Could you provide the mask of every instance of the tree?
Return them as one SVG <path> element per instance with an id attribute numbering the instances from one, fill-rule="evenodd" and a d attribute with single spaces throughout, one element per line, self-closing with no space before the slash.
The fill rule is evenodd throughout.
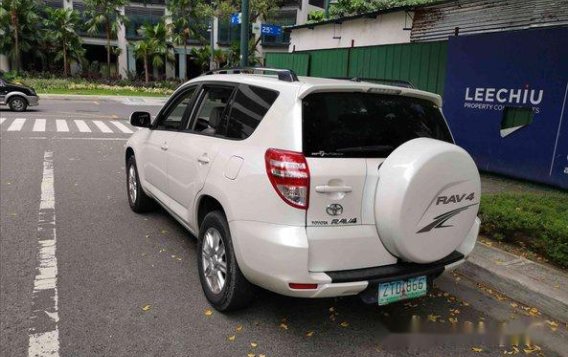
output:
<path id="1" fill-rule="evenodd" d="M 39 14 L 39 6 L 37 0 L 2 0 L 0 7 L 0 52 L 8 54 L 11 58 L 14 69 L 18 71 L 22 69 L 21 55 L 26 52 L 32 51 L 39 38 L 37 25 L 40 20 Z"/>
<path id="2" fill-rule="evenodd" d="M 204 46 L 200 48 L 192 48 L 191 53 L 194 62 L 200 67 L 203 72 L 207 71 L 209 67 L 211 54 L 211 50 L 209 46 Z"/>
<path id="3" fill-rule="evenodd" d="M 111 78 L 111 39 L 115 38 L 120 26 L 126 23 L 127 19 L 119 10 L 129 2 L 128 0 L 84 0 L 88 20 L 86 24 L 88 33 L 95 34 L 103 30 L 105 34 L 106 38 L 107 66 L 107 78 Z"/>
<path id="4" fill-rule="evenodd" d="M 173 37 L 173 42 L 179 45 L 183 45 L 184 51 L 184 61 L 187 57 L 188 52 L 187 49 L 187 43 L 191 36 L 199 32 L 197 30 L 200 25 L 195 21 L 191 20 L 197 18 L 196 9 L 201 2 L 198 0 L 169 0 L 167 3 L 167 7 L 171 21 L 171 30 Z M 187 70 L 184 78 L 187 79 Z"/>
<path id="5" fill-rule="evenodd" d="M 85 50 L 82 46 L 81 39 L 76 30 L 80 26 L 81 20 L 79 13 L 75 10 L 59 8 L 61 9 L 46 8 L 47 18 L 43 21 L 47 31 L 47 36 L 48 40 L 52 45 L 56 52 L 55 61 L 63 61 L 64 74 L 66 78 L 69 73 L 69 66 L 71 61 L 75 61 L 80 62 L 84 57 Z"/>
<path id="6" fill-rule="evenodd" d="M 149 67 L 148 69 L 149 60 L 151 60 L 154 67 L 159 67 L 172 60 L 172 56 L 167 43 L 168 32 L 166 26 L 162 21 L 155 25 L 145 24 L 138 29 L 138 32 L 142 38 L 134 44 L 134 51 L 137 58 L 141 58 L 144 62 L 145 82 L 149 83 Z"/>
<path id="7" fill-rule="evenodd" d="M 254 23 L 259 19 L 265 20 L 271 17 L 274 13 L 282 4 L 284 0 L 251 0 L 249 5 L 250 9 L 249 19 L 250 23 Z M 215 16 L 221 19 L 226 19 L 231 13 L 240 11 L 241 1 L 239 0 L 222 0 L 203 5 L 202 5 L 204 9 L 199 12 L 211 16 Z M 252 55 L 253 59 L 256 59 L 255 55 L 258 45 L 261 40 L 260 36 L 251 44 L 249 44 L 249 51 Z"/>

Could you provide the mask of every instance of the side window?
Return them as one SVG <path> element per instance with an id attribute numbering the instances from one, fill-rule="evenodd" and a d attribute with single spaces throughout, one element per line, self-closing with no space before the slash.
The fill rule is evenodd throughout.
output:
<path id="1" fill-rule="evenodd" d="M 158 123 L 156 128 L 160 130 L 176 130 L 180 129 L 188 106 L 192 99 L 196 89 L 196 87 L 192 87 L 187 90 L 174 99 L 173 103 L 167 111 L 162 117 Z"/>
<path id="2" fill-rule="evenodd" d="M 235 88 L 228 86 L 205 86 L 201 94 L 201 99 L 196 115 L 190 128 L 194 131 L 210 135 L 223 135 L 225 131 L 225 126 L 223 122 L 223 115 Z"/>
<path id="3" fill-rule="evenodd" d="M 236 139 L 246 139 L 252 134 L 274 102 L 278 96 L 278 92 L 263 88 L 245 85 L 241 85 L 232 104 L 229 119 L 226 137 Z"/>

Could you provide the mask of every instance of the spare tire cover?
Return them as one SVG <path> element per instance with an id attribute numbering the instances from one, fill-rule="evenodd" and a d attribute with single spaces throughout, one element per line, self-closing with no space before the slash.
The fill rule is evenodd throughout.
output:
<path id="1" fill-rule="evenodd" d="M 429 263 L 443 258 L 451 253 L 462 244 L 473 225 L 478 212 L 480 199 L 480 176 L 474 161 L 466 151 L 455 145 L 428 138 L 418 138 L 405 143 L 392 152 L 380 167 L 375 200 L 375 220 L 380 238 L 388 251 L 406 262 Z"/>

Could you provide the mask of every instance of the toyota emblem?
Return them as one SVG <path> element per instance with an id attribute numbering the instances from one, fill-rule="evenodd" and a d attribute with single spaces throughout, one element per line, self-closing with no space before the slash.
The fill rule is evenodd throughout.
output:
<path id="1" fill-rule="evenodd" d="M 337 216 L 342 214 L 343 212 L 343 207 L 339 204 L 331 204 L 327 206 L 326 211 L 329 215 L 333 216 Z"/>

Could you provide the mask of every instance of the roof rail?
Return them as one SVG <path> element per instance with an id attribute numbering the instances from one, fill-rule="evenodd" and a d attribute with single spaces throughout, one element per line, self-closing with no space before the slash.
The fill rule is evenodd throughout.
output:
<path id="1" fill-rule="evenodd" d="M 281 69 L 261 67 L 235 67 L 233 68 L 228 68 L 212 70 L 204 73 L 204 75 L 221 74 L 239 74 L 243 73 L 254 74 L 260 72 L 263 74 L 267 73 L 268 74 L 272 73 L 277 75 L 279 80 L 290 82 L 298 81 L 298 77 L 292 70 L 288 69 Z"/>

